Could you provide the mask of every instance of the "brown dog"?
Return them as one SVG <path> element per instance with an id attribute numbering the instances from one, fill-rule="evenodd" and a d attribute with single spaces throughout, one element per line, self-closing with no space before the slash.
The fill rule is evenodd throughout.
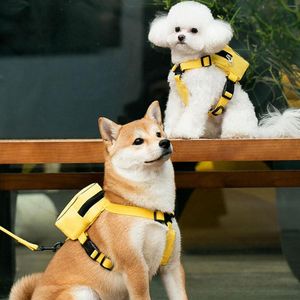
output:
<path id="1" fill-rule="evenodd" d="M 176 236 L 170 259 L 166 265 L 162 267 L 161 262 L 166 245 L 167 226 L 154 220 L 133 216 L 122 215 L 104 211 L 88 230 L 88 234 L 91 239 L 104 253 L 110 257 L 115 267 L 110 271 L 105 269 L 87 255 L 81 244 L 77 241 L 67 240 L 51 261 L 44 273 L 31 275 L 23 278 L 13 286 L 10 296 L 10 300 L 54 300 L 93 300 L 150 299 L 149 284 L 152 277 L 159 271 L 170 299 L 187 299 L 185 288 L 185 276 L 180 260 L 180 232 L 175 219 L 171 220 Z M 170 157 L 172 150 L 172 146 L 166 138 L 162 128 L 161 114 L 158 102 L 153 102 L 148 109 L 144 118 L 121 126 L 105 118 L 99 118 L 100 131 L 105 144 L 105 178 L 104 183 L 105 197 L 112 203 L 161 211 L 167 213 L 172 213 L 174 209 L 175 192 L 174 173 Z"/>

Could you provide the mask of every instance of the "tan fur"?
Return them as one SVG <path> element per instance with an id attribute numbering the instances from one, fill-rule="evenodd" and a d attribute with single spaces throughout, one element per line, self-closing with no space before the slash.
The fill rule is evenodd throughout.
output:
<path id="1" fill-rule="evenodd" d="M 52 259 L 42 276 L 33 276 L 23 280 L 24 284 L 16 283 L 11 292 L 11 300 L 51 300 L 56 299 L 65 300 L 88 299 L 75 297 L 77 287 L 84 287 L 92 289 L 101 298 L 95 297 L 89 299 L 111 300 L 120 299 L 150 299 L 149 282 L 154 274 L 160 269 L 163 275 L 174 271 L 174 280 L 165 280 L 167 289 L 172 290 L 172 281 L 181 292 L 169 299 L 187 299 L 184 284 L 184 272 L 180 262 L 180 235 L 176 221 L 173 226 L 177 231 L 177 239 L 173 254 L 170 260 L 170 264 L 163 268 L 159 266 L 164 247 L 166 232 L 166 226 L 153 221 L 141 218 L 114 214 L 104 211 L 87 232 L 91 239 L 103 253 L 107 254 L 113 260 L 114 268 L 111 272 L 104 269 L 91 259 L 87 255 L 78 241 L 68 240 Z M 154 205 L 150 203 L 153 198 L 159 205 L 165 205 L 162 191 L 155 189 L 149 186 L 149 182 L 160 183 L 160 170 L 164 170 L 162 174 L 171 174 L 165 179 L 168 186 L 166 193 L 169 199 L 173 199 L 166 207 L 173 211 L 174 194 L 175 190 L 173 172 L 169 159 L 160 159 L 154 163 L 149 165 L 145 162 L 145 168 L 152 172 L 151 182 L 147 177 L 137 180 L 125 178 L 117 172 L 113 161 L 122 150 L 135 151 L 139 148 L 132 145 L 137 131 L 142 132 L 145 142 L 143 146 L 147 155 L 148 147 L 152 147 L 155 151 L 149 150 L 151 156 L 156 155 L 156 146 L 164 137 L 161 125 L 160 112 L 158 105 L 155 101 L 149 108 L 146 115 L 143 119 L 121 126 L 116 124 L 109 120 L 100 119 L 100 130 L 106 146 L 105 176 L 104 185 L 105 195 L 111 202 L 126 205 L 135 205 L 131 202 L 142 197 L 146 202 L 140 205 Z M 161 133 L 162 137 L 156 137 L 157 130 Z M 23 296 L 26 289 L 27 299 Z M 156 199 L 157 192 L 161 199 Z M 141 174 L 145 173 L 144 168 Z"/>
<path id="2" fill-rule="evenodd" d="M 37 273 L 35 274 L 29 275 L 22 278 L 15 283 L 11 291 L 9 300 L 19 300 L 17 299 L 27 300 L 31 299 L 35 287 L 40 279 L 42 274 L 41 273 Z"/>

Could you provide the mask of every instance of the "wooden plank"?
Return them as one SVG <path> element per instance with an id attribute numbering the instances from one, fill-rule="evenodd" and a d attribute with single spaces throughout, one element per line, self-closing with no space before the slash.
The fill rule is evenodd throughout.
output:
<path id="1" fill-rule="evenodd" d="M 99 140 L 88 140 L 82 139 L 84 140 L 4 140 L 0 141 L 0 164 L 23 164 L 30 163 L 34 164 L 45 163 L 97 163 L 104 161 L 103 152 L 103 142 Z"/>
<path id="2" fill-rule="evenodd" d="M 223 140 L 219 139 L 215 140 L 201 139 L 199 140 L 171 140 L 175 150 L 171 159 L 175 162 L 187 162 L 211 160 L 218 161 L 249 161 L 300 160 L 300 139 L 242 139 L 238 140 L 230 139 Z M 104 161 L 102 140 L 92 139 L 83 139 L 79 140 L 0 140 L 0 164 L 51 163 L 99 163 Z"/>
<path id="3" fill-rule="evenodd" d="M 300 171 L 215 171 L 210 172 L 176 172 L 176 182 L 177 188 L 226 188 L 249 187 L 300 187 Z M 36 173 L 28 174 L 23 174 L 5 173 L 0 174 L 0 190 L 27 190 L 60 189 L 80 189 L 93 182 L 99 182 L 102 186 L 103 180 L 103 173 L 96 173 L 74 173 L 40 174 Z"/>

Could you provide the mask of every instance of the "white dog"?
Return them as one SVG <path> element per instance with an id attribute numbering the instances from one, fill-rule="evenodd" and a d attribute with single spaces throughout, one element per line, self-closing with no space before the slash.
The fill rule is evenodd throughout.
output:
<path id="1" fill-rule="evenodd" d="M 242 88 L 239 83 L 235 83 L 233 96 L 226 106 L 223 114 L 216 116 L 208 116 L 208 111 L 216 105 L 222 94 L 226 80 L 226 74 L 213 64 L 209 66 L 187 70 L 181 73 L 181 80 L 186 86 L 189 99 L 188 104 L 184 103 L 176 85 L 174 69 L 170 71 L 168 78 L 170 89 L 169 97 L 165 114 L 165 131 L 170 138 L 196 138 L 205 137 L 214 138 L 218 137 L 227 138 L 236 137 L 240 138 L 251 137 L 300 137 L 300 110 L 288 109 L 282 114 L 274 108 L 258 122 L 253 106 L 247 94 Z M 233 34 L 231 26 L 224 21 L 214 19 L 209 8 L 199 3 L 192 1 L 185 1 L 172 6 L 168 14 L 156 17 L 151 25 L 148 39 L 157 46 L 171 49 L 172 64 L 177 65 L 215 54 L 222 50 L 232 38 Z"/>

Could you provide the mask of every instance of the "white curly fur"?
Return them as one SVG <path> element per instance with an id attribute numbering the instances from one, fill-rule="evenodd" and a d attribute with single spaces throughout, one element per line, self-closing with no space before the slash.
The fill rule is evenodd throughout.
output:
<path id="1" fill-rule="evenodd" d="M 221 96 L 226 79 L 225 73 L 213 65 L 212 66 L 198 69 L 189 70 L 182 75 L 182 79 L 187 86 L 190 93 L 188 106 L 184 106 L 177 92 L 174 76 L 174 72 L 170 71 L 168 78 L 170 89 L 165 116 L 165 131 L 170 138 L 197 138 L 204 137 L 213 138 L 220 137 L 224 138 L 269 137 L 300 137 L 300 110 L 289 109 L 281 114 L 278 110 L 271 110 L 258 122 L 253 105 L 249 99 L 248 95 L 239 84 L 236 84 L 233 98 L 226 107 L 226 112 L 221 116 L 210 118 L 207 113 L 211 106 L 215 105 Z M 151 25 L 148 37 L 150 41 L 157 46 L 171 49 L 171 57 L 174 64 L 180 63 L 218 52 L 231 40 L 233 34 L 231 26 L 224 21 L 214 19 L 208 7 L 197 2 L 191 1 L 184 1 L 173 6 L 167 15 L 161 15 L 155 18 Z M 179 43 L 178 35 L 185 35 L 184 43 Z M 191 32 L 192 27 L 199 31 L 195 33 Z M 175 27 L 181 28 L 177 33 Z"/>

